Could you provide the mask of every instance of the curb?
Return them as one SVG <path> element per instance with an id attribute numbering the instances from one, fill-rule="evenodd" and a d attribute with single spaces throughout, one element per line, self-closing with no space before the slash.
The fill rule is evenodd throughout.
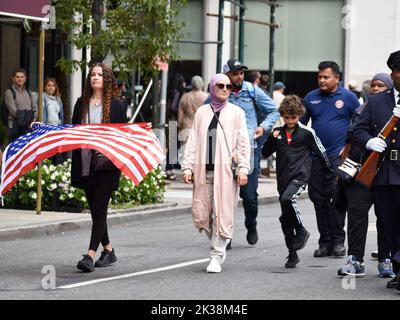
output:
<path id="1" fill-rule="evenodd" d="M 118 210 L 111 210 L 108 216 L 107 223 L 109 225 L 118 225 L 135 221 L 141 221 L 149 219 L 164 217 L 173 217 L 186 214 L 191 214 L 191 206 L 185 205 L 180 206 L 176 203 L 165 203 L 167 204 L 158 205 L 142 206 L 137 208 Z M 91 228 L 92 222 L 89 214 L 87 219 L 74 220 L 42 224 L 42 225 L 27 226 L 19 228 L 0 229 L 0 241 L 8 241 L 20 239 L 25 239 L 63 234 L 64 232 L 76 230 L 82 228 Z M 278 194 L 273 196 L 259 197 L 259 205 L 266 205 L 280 202 Z M 308 195 L 306 191 L 300 197 L 300 199 L 308 199 Z M 239 205 L 242 206 L 242 199 L 239 200 Z"/>

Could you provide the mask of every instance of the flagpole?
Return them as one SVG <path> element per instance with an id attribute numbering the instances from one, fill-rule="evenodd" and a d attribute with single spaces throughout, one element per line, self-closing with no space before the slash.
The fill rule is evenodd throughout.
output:
<path id="1" fill-rule="evenodd" d="M 41 122 L 43 121 L 43 86 L 44 78 L 43 80 L 44 74 L 44 58 L 45 36 L 45 29 L 42 24 L 40 29 L 39 48 L 39 66 L 38 73 L 39 71 L 38 78 L 38 121 Z M 37 173 L 38 171 L 37 182 L 37 191 L 36 208 L 36 212 L 39 216 L 41 213 L 42 183 L 41 185 L 42 177 L 41 170 L 42 166 L 39 162 Z"/>

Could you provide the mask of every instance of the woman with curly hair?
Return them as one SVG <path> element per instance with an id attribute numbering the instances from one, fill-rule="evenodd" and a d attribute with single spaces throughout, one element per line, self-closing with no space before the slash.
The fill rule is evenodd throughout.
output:
<path id="1" fill-rule="evenodd" d="M 118 189 L 119 185 L 120 171 L 112 165 L 106 170 L 101 170 L 95 169 L 93 160 L 98 156 L 98 152 L 88 149 L 78 149 L 73 151 L 71 175 L 72 185 L 75 187 L 84 189 L 86 197 L 88 201 L 93 223 L 92 227 L 90 243 L 88 251 L 78 263 L 76 267 L 84 272 L 90 272 L 94 271 L 94 267 L 106 267 L 117 261 L 117 257 L 108 237 L 107 222 L 107 213 L 112 191 Z M 111 68 L 102 63 L 95 63 L 90 69 L 85 84 L 83 96 L 77 100 L 74 109 L 72 120 L 72 124 L 126 123 L 127 119 L 123 103 L 118 97 L 118 91 L 116 82 Z M 99 259 L 94 264 L 96 252 L 100 243 L 101 243 L 104 249 Z"/>

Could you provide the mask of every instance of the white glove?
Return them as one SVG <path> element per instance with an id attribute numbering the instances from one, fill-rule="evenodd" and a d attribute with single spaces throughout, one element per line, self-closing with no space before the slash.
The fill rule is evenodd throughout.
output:
<path id="1" fill-rule="evenodd" d="M 383 152 L 387 146 L 386 142 L 380 138 L 378 137 L 373 138 L 369 139 L 366 145 L 366 149 L 378 152 Z"/>
<path id="2" fill-rule="evenodd" d="M 400 118 L 400 105 L 398 105 L 394 107 L 393 111 L 393 115 Z"/>

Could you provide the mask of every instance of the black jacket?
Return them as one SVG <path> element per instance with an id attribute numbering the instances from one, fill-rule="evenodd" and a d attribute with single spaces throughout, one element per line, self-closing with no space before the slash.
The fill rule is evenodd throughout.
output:
<path id="1" fill-rule="evenodd" d="M 71 182 L 73 187 L 82 188 L 88 186 L 94 186 L 109 187 L 113 190 L 117 190 L 119 186 L 120 170 L 96 172 L 91 171 L 89 177 L 82 178 L 81 173 L 82 169 L 81 148 L 73 151 L 72 157 L 71 178 Z M 121 100 L 113 98 L 111 103 L 110 112 L 110 123 L 126 123 L 127 119 L 124 106 Z M 79 98 L 75 105 L 72 120 L 72 124 L 82 124 L 82 115 L 83 99 Z"/>
<path id="2" fill-rule="evenodd" d="M 311 151 L 313 151 L 316 155 L 320 159 L 328 174 L 332 175 L 332 169 L 325 153 L 325 150 L 320 140 L 315 134 L 314 130 L 305 126 L 299 122 L 292 133 L 292 139 L 290 144 L 288 144 L 285 130 L 286 126 L 275 128 L 272 132 L 266 143 L 264 145 L 263 154 L 266 158 L 276 151 L 276 167 L 278 190 L 281 194 L 286 188 L 291 180 L 298 180 L 302 182 L 307 183 L 309 179 L 311 170 Z M 274 132 L 279 131 L 279 135 L 275 139 Z"/>
<path id="3" fill-rule="evenodd" d="M 368 140 L 374 137 L 377 137 L 381 130 L 393 114 L 393 109 L 396 105 L 395 102 L 393 90 L 389 90 L 369 97 L 364 110 L 361 114 L 357 125 L 354 130 L 351 142 L 365 152 L 369 152 L 366 148 L 366 144 Z M 386 140 L 387 146 L 386 150 L 381 154 L 382 161 L 373 183 L 375 185 L 400 185 L 400 158 L 397 160 L 389 160 L 390 150 L 400 150 L 400 122 L 395 127 L 392 132 Z"/>

